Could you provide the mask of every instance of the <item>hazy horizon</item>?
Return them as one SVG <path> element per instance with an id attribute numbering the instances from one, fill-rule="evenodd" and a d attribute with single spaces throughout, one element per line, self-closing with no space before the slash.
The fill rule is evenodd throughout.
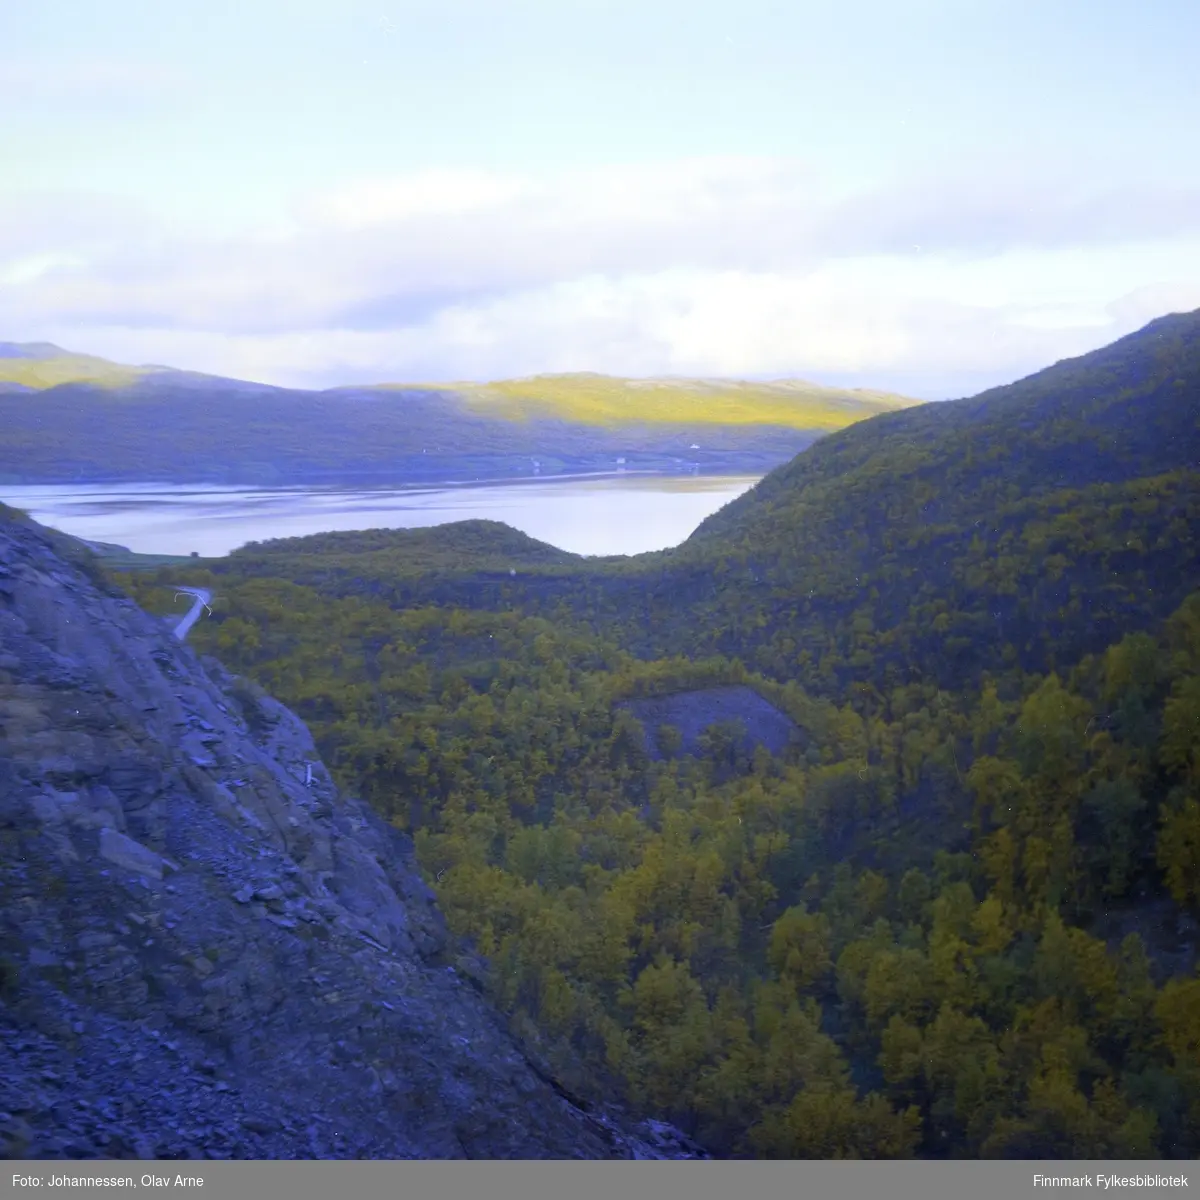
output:
<path id="1" fill-rule="evenodd" d="M 424 388 L 483 387 L 496 383 L 509 383 L 550 378 L 607 378 L 630 383 L 654 383 L 709 384 L 717 386 L 732 384 L 795 386 L 809 385 L 851 389 L 856 385 L 823 384 L 814 379 L 768 374 L 734 376 L 665 374 L 634 376 L 620 376 L 605 372 L 583 369 L 569 372 L 546 371 L 505 378 L 381 379 L 360 381 L 350 384 L 333 383 L 320 390 L 340 390 L 348 387 L 375 388 L 401 387 L 415 389 Z M 106 358 L 115 365 L 150 371 L 164 371 L 207 375 L 267 387 L 276 386 L 265 381 L 244 377 L 226 377 L 185 365 L 157 362 L 120 362 Z M 5 357 L 4 350 L 7 345 L 26 349 L 43 346 L 68 356 L 105 358 L 76 348 L 52 343 L 15 342 L 0 340 L 0 359 Z M 863 386 L 854 389 L 869 393 L 880 389 Z"/>

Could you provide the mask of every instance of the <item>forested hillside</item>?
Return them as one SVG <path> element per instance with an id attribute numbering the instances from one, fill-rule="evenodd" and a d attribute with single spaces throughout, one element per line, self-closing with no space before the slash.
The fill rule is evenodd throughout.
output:
<path id="1" fill-rule="evenodd" d="M 1200 1151 L 1200 984 L 1196 956 L 1200 870 L 1200 313 L 1167 318 L 1104 350 L 971 400 L 882 416 L 825 439 L 706 523 L 681 549 L 631 560 L 578 560 L 484 522 L 440 531 L 335 535 L 251 547 L 205 569 L 124 577 L 146 607 L 168 604 L 173 581 L 213 586 L 215 615 L 191 636 L 301 712 L 344 782 L 415 837 L 421 862 L 455 929 L 473 938 L 485 983 L 552 1063 L 581 1054 L 592 1080 L 613 1079 L 636 1102 L 678 1121 L 719 1154 L 782 1156 L 1195 1157 Z M 715 724 L 692 755 L 649 756 L 645 732 L 621 701 L 719 684 L 750 685 L 803 731 L 780 757 L 747 748 L 739 728 Z M 679 745 L 668 727 L 653 731 L 657 746 Z"/>
<path id="2" fill-rule="evenodd" d="M 555 614 L 566 604 L 574 616 L 640 655 L 727 653 L 766 673 L 832 696 L 855 684 L 886 690 L 919 673 L 947 688 L 979 683 L 984 671 L 1070 667 L 1082 653 L 1099 651 L 1147 618 L 1164 619 L 1200 581 L 1198 466 L 1200 453 L 1200 315 L 1165 318 L 1113 346 L 973 399 L 884 415 L 827 437 L 717 514 L 679 549 L 613 562 L 542 558 L 538 563 L 513 560 L 516 576 L 479 565 L 470 552 L 442 558 L 440 570 L 413 570 L 437 536 L 414 531 L 376 531 L 369 545 L 357 534 L 285 540 L 236 552 L 229 569 L 318 583 L 332 594 L 369 594 L 404 605 L 424 600 Z"/>

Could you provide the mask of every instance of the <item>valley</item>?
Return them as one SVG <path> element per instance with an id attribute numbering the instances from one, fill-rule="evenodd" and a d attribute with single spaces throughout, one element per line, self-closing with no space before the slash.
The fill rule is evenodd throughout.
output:
<path id="1" fill-rule="evenodd" d="M 880 416 L 826 438 L 719 512 L 678 548 L 626 559 L 580 560 L 493 522 L 314 536 L 245 547 L 217 563 L 121 576 L 120 583 L 153 612 L 179 583 L 212 589 L 214 616 L 191 633 L 196 645 L 263 686 L 303 716 L 340 784 L 409 835 L 453 931 L 472 945 L 481 980 L 517 1035 L 578 1094 L 614 1093 L 678 1126 L 719 1156 L 1192 1157 L 1200 1107 L 1194 1040 L 1200 801 L 1195 789 L 1200 665 L 1200 313 L 1168 317 L 1108 348 L 973 399 Z M 718 720 L 688 739 L 662 715 L 713 689 L 748 689 L 801 734 L 769 750 L 743 720 Z"/>

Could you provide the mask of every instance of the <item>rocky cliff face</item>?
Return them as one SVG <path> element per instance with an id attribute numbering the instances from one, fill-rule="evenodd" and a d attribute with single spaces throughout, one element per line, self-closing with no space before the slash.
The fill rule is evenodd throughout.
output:
<path id="1" fill-rule="evenodd" d="M 174 639 L 169 630 L 103 583 L 64 539 L 0 510 L 0 1145 L 10 1157 L 690 1157 L 696 1150 L 669 1128 L 577 1106 L 523 1055 L 472 983 L 457 973 L 434 897 L 416 873 L 408 840 L 335 788 L 298 717 Z"/>

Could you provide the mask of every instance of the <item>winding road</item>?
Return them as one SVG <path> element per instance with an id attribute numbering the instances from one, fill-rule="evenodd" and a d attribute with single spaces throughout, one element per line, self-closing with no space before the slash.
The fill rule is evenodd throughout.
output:
<path id="1" fill-rule="evenodd" d="M 208 589 L 181 587 L 177 589 L 177 594 L 187 594 L 195 597 L 195 602 L 190 610 L 179 623 L 175 629 L 175 635 L 179 640 L 183 641 L 194 624 L 199 617 L 201 609 L 208 607 L 213 594 Z"/>

